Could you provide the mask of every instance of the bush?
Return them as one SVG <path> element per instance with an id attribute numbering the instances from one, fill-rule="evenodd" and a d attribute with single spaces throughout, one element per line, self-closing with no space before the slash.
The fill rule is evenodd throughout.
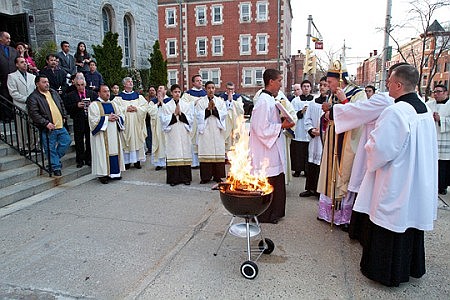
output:
<path id="1" fill-rule="evenodd" d="M 102 75 L 106 84 L 110 86 L 115 83 L 120 84 L 122 80 L 127 74 L 127 69 L 122 67 L 122 56 L 123 58 L 122 48 L 118 44 L 118 33 L 107 32 L 104 37 L 102 45 L 92 45 L 94 53 L 93 55 L 97 62 L 97 66 L 98 70 Z"/>
<path id="2" fill-rule="evenodd" d="M 56 54 L 57 52 L 57 46 L 55 41 L 45 41 L 39 49 L 35 52 L 35 56 L 34 58 L 38 69 L 41 70 L 46 66 L 46 56 L 49 54 Z"/>

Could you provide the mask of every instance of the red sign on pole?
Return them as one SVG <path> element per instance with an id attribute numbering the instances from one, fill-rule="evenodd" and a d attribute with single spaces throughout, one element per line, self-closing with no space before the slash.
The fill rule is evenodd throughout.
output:
<path id="1" fill-rule="evenodd" d="M 323 42 L 321 41 L 316 41 L 315 44 L 315 49 L 317 49 L 322 50 L 323 48 Z"/>

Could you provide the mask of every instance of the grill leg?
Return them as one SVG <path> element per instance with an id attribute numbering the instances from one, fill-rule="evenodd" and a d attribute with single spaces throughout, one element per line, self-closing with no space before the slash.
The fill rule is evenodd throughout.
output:
<path id="1" fill-rule="evenodd" d="M 222 245 L 225 238 L 228 233 L 230 228 L 232 225 L 234 221 L 235 216 L 234 215 L 231 219 L 231 220 L 227 228 L 224 233 L 218 246 L 216 250 L 213 254 L 215 256 L 217 256 L 217 254 L 221 246 Z"/>
<path id="2" fill-rule="evenodd" d="M 251 257 L 250 240 L 250 229 L 249 218 L 245 218 L 246 224 L 247 243 L 248 260 L 251 261 Z"/>

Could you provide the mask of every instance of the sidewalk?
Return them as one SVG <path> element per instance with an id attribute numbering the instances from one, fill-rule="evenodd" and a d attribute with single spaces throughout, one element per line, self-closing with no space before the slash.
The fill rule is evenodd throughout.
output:
<path id="1" fill-rule="evenodd" d="M 198 170 L 193 170 L 193 185 L 171 187 L 165 184 L 165 171 L 156 171 L 147 163 L 142 170 L 131 169 L 123 174 L 123 180 L 103 185 L 89 176 L 78 180 L 78 184 L 64 185 L 50 191 L 47 195 L 28 199 L 14 206 L 0 209 L 0 299 L 245 299 L 450 299 L 450 210 L 440 201 L 435 231 L 425 233 L 427 272 L 422 279 L 413 279 L 397 288 L 387 288 L 365 278 L 359 271 L 361 248 L 359 244 L 350 240 L 346 233 L 337 228 L 331 231 L 329 225 L 316 219 L 318 201 L 314 197 L 306 198 L 297 197 L 304 187 L 304 177 L 295 178 L 287 188 L 287 216 L 276 225 L 262 224 L 264 236 L 274 241 L 276 247 L 272 254 L 263 256 L 256 262 L 260 271 L 254 280 L 247 280 L 240 273 L 239 267 L 246 259 L 244 239 L 228 235 L 217 256 L 213 255 L 231 217 L 221 204 L 218 192 L 210 190 L 210 186 L 200 185 Z M 443 198 L 449 204 L 450 195 Z"/>

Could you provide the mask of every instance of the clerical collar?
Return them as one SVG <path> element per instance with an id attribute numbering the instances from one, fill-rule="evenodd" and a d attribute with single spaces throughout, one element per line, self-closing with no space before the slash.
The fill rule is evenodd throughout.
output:
<path id="1" fill-rule="evenodd" d="M 415 110 L 417 114 L 421 114 L 427 112 L 427 108 L 424 102 L 418 97 L 416 92 L 412 92 L 402 95 L 393 101 L 396 103 L 402 101 L 410 104 Z"/>
<path id="2" fill-rule="evenodd" d="M 265 89 L 263 89 L 261 93 L 265 93 L 273 97 L 273 94 L 269 91 Z"/>
<path id="3" fill-rule="evenodd" d="M 214 96 L 210 97 L 208 96 L 209 101 L 212 101 L 214 98 Z"/>
<path id="4" fill-rule="evenodd" d="M 436 103 L 439 104 L 446 104 L 449 99 L 449 98 L 444 99 L 446 100 L 440 101 L 440 102 L 436 100 Z"/>

